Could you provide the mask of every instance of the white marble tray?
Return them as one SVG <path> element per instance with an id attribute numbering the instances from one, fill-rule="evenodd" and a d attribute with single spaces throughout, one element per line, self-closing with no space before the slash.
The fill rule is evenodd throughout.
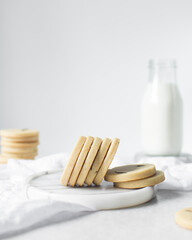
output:
<path id="1" fill-rule="evenodd" d="M 34 175 L 27 179 L 26 184 L 26 194 L 28 199 L 49 199 L 80 204 L 97 210 L 106 209 L 110 209 L 125 208 L 134 206 L 142 204 L 152 199 L 156 194 L 154 187 L 149 187 L 138 189 L 132 190 L 120 189 L 113 187 L 113 184 L 108 182 L 103 181 L 101 186 L 81 187 L 77 187 L 73 188 L 69 187 L 65 187 L 59 184 L 59 181 L 63 170 L 58 170 L 56 171 L 50 171 L 42 172 L 38 174 Z"/>

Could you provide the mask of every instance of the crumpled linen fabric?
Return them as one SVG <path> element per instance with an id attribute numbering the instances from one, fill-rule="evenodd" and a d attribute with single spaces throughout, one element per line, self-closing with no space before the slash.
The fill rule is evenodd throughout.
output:
<path id="1" fill-rule="evenodd" d="M 58 154 L 35 160 L 18 160 L 10 159 L 6 165 L 0 165 L 0 239 L 3 239 L 24 232 L 32 230 L 32 229 L 51 224 L 62 221 L 67 221 L 74 218 L 81 217 L 95 210 L 77 204 L 73 204 L 68 202 L 64 202 L 54 201 L 50 199 L 34 200 L 27 200 L 24 185 L 26 179 L 31 175 L 42 171 L 62 169 L 65 165 L 68 158 L 68 154 Z"/>

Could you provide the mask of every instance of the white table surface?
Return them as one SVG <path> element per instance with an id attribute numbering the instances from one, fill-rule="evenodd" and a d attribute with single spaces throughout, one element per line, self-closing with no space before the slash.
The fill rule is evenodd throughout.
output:
<path id="1" fill-rule="evenodd" d="M 132 240 L 139 239 L 156 240 L 160 239 L 179 240 L 183 239 L 184 240 L 192 239 L 192 231 L 183 229 L 176 225 L 174 221 L 174 214 L 180 209 L 192 206 L 192 192 L 179 192 L 164 190 L 159 190 L 156 198 L 145 204 L 140 206 L 126 209 L 102 211 L 92 213 L 69 221 L 43 227 L 33 230 L 11 238 L 13 240 L 26 240 L 42 239 L 51 240 L 62 239 L 60 240 L 69 239 L 67 240 L 74 239 L 91 240 L 98 239 L 127 239 Z"/>

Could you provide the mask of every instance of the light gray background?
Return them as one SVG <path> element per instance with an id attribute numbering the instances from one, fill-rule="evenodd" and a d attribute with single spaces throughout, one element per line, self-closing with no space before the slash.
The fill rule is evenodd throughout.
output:
<path id="1" fill-rule="evenodd" d="M 179 86 L 184 102 L 184 151 L 191 152 L 192 140 L 192 35 L 192 0 L 186 0 L 83 0 L 30 0 L 0 0 L 0 128 L 34 128 L 40 130 L 40 155 L 44 155 L 71 150 L 79 135 L 107 136 L 112 138 L 118 136 L 121 140 L 119 155 L 133 154 L 141 150 L 140 137 L 140 106 L 142 97 L 147 81 L 148 74 L 147 63 L 150 57 L 176 57 L 179 66 L 178 71 Z"/>

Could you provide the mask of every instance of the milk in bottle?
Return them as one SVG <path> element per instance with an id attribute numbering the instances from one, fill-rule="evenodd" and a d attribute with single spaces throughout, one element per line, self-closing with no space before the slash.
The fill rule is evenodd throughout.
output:
<path id="1" fill-rule="evenodd" d="M 182 100 L 177 86 L 176 79 L 176 62 L 173 60 L 151 60 L 149 63 L 149 79 L 144 96 L 142 103 L 141 125 L 142 129 L 142 143 L 145 154 L 152 155 L 179 155 L 181 151 L 182 145 Z"/>

